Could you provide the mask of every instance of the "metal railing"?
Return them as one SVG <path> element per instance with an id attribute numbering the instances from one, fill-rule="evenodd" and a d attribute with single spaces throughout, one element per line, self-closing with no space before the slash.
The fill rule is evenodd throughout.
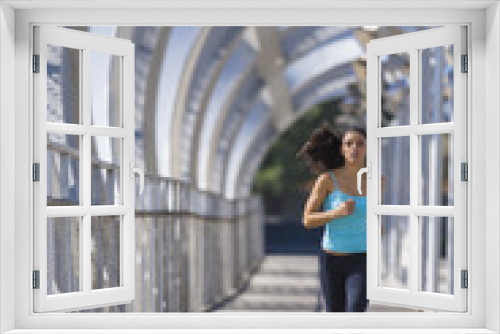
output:
<path id="1" fill-rule="evenodd" d="M 81 311 L 77 312 L 202 312 L 234 293 L 245 283 L 254 267 L 259 264 L 264 255 L 263 232 L 263 208 L 260 196 L 256 196 L 235 200 L 228 200 L 218 194 L 193 188 L 188 181 L 146 174 L 143 194 L 136 197 L 136 259 L 136 296 L 133 303 Z M 78 245 L 78 224 L 56 224 L 50 222 L 48 250 L 51 265 L 47 273 L 48 294 L 78 291 L 80 275 L 78 261 L 81 256 Z M 92 235 L 92 288 L 105 288 L 119 285 L 119 249 L 120 233 L 119 228 L 105 228 L 106 222 Z M 51 189 L 61 196 L 53 199 L 48 195 L 48 205 L 74 205 L 79 199 L 65 197 L 79 192 Z M 72 154 L 61 147 L 50 146 L 51 158 L 62 161 L 69 161 L 64 155 Z M 67 182 L 59 182 L 66 177 L 51 170 L 48 182 L 57 188 L 67 186 Z M 93 182 L 93 191 L 113 195 L 105 190 L 110 186 L 105 182 Z M 66 168 L 77 168 L 78 162 Z M 72 175 L 78 175 L 78 171 L 74 170 Z"/>

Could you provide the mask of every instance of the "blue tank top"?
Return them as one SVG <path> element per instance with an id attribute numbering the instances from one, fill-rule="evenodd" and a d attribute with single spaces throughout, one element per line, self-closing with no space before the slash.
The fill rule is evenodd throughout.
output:
<path id="1" fill-rule="evenodd" d="M 323 202 L 324 211 L 326 211 L 334 209 L 344 202 L 351 198 L 355 201 L 355 207 L 353 214 L 336 218 L 325 224 L 324 232 L 322 240 L 322 248 L 326 250 L 332 250 L 344 253 L 355 253 L 366 252 L 366 196 L 356 196 L 348 195 L 340 191 L 339 187 L 336 180 L 333 171 L 328 171 L 334 183 L 334 191 L 327 196 Z"/>

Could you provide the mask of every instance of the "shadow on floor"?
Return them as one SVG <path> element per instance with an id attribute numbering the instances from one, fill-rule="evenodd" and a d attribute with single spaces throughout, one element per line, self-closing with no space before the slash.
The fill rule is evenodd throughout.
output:
<path id="1" fill-rule="evenodd" d="M 249 281 L 234 295 L 225 299 L 209 311 L 222 312 L 325 312 L 325 307 L 321 291 L 321 282 L 324 278 L 321 274 L 318 255 L 322 233 L 322 229 L 305 229 L 299 222 L 289 221 L 280 221 L 268 220 L 265 225 L 265 251 L 266 255 L 261 264 Z M 415 310 L 391 307 L 370 303 L 368 312 L 415 312 Z"/>

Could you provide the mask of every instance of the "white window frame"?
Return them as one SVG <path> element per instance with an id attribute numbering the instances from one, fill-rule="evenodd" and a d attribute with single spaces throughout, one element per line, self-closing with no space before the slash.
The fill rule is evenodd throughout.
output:
<path id="1" fill-rule="evenodd" d="M 464 312 L 467 308 L 467 290 L 461 287 L 460 270 L 467 270 L 466 248 L 453 246 L 453 263 L 454 294 L 436 293 L 421 290 L 422 259 L 421 250 L 421 219 L 425 217 L 445 217 L 453 219 L 453 245 L 466 245 L 467 211 L 467 182 L 461 181 L 460 174 L 460 163 L 467 163 L 467 133 L 466 129 L 467 103 L 467 73 L 461 73 L 461 55 L 467 54 L 466 27 L 458 25 L 435 28 L 373 40 L 367 46 L 367 162 L 370 176 L 367 180 L 367 296 L 370 301 L 393 305 L 412 305 L 408 307 L 429 310 L 441 310 Z M 422 123 L 422 84 L 424 79 L 422 50 L 445 46 L 453 44 L 454 71 L 453 88 L 453 122 Z M 450 206 L 423 205 L 422 201 L 421 186 L 423 145 L 421 134 L 453 134 L 453 159 L 451 163 L 454 170 L 453 185 L 454 205 Z M 409 123 L 392 126 L 382 126 L 381 120 L 382 70 L 381 56 L 406 53 L 410 62 L 409 117 Z M 378 281 L 381 273 L 380 256 L 382 249 L 380 230 L 382 216 L 405 216 L 409 231 L 408 249 L 401 250 L 409 253 L 408 282 L 406 288 L 400 288 L 385 286 Z M 407 205 L 387 205 L 382 203 L 381 178 L 382 158 L 382 139 L 392 138 L 408 138 L 409 144 L 409 201 Z M 392 175 L 384 175 L 385 179 L 391 179 Z"/>
<path id="2" fill-rule="evenodd" d="M 34 118 L 34 162 L 39 163 L 39 181 L 33 184 L 34 200 L 34 269 L 39 271 L 40 284 L 38 289 L 34 289 L 34 311 L 39 312 L 62 312 L 129 303 L 135 298 L 135 187 L 132 170 L 135 159 L 135 103 L 134 86 L 135 55 L 134 45 L 129 40 L 109 37 L 57 27 L 47 27 L 42 25 L 34 27 L 34 53 L 39 55 L 40 62 L 39 71 L 34 77 Z M 79 219 L 80 232 L 79 281 L 79 290 L 71 293 L 47 294 L 47 218 L 70 217 Z M 80 115 L 78 124 L 59 123 L 48 122 L 46 113 L 47 97 L 47 45 L 55 45 L 79 51 L 79 111 Z M 47 206 L 47 137 L 48 133 L 79 135 L 79 177 L 80 183 L 79 206 Z M 117 241 L 120 246 L 120 260 L 119 285 L 111 288 L 92 289 L 91 255 L 92 249 L 91 228 L 92 218 L 101 216 L 119 216 L 119 236 Z M 92 124 L 91 93 L 91 52 L 111 55 L 119 58 L 119 82 L 115 83 L 119 88 L 119 125 L 105 126 Z M 119 139 L 118 151 L 119 177 L 119 202 L 114 205 L 96 205 L 91 203 L 91 150 L 92 140 L 98 136 Z"/>
<path id="3" fill-rule="evenodd" d="M 500 197 L 498 167 L 500 138 L 498 134 L 500 74 L 499 62 L 500 36 L 500 13 L 497 2 L 434 1 L 430 3 L 410 0 L 394 2 L 370 1 L 370 9 L 365 9 L 366 3 L 355 1 L 288 0 L 284 2 L 268 2 L 254 1 L 227 3 L 218 3 L 218 9 L 203 10 L 210 6 L 209 0 L 201 4 L 187 0 L 182 3 L 155 2 L 155 6 L 164 7 L 140 11 L 136 9 L 117 9 L 103 12 L 95 6 L 129 6 L 133 1 L 117 3 L 85 2 L 86 9 L 72 9 L 76 2 L 53 2 L 52 6 L 65 6 L 56 10 L 39 10 L 49 3 L 42 0 L 37 2 L 7 1 L 0 3 L 0 69 L 4 75 L 0 78 L 0 200 L 0 261 L 1 331 L 17 329 L 16 333 L 33 333 L 34 329 L 63 328 L 67 334 L 71 328 L 137 328 L 139 322 L 143 322 L 145 328 L 163 328 L 163 332 L 180 332 L 174 328 L 198 328 L 199 333 L 207 333 L 207 329 L 222 328 L 287 328 L 310 332 L 314 329 L 329 329 L 329 333 L 346 332 L 346 328 L 363 328 L 365 332 L 398 333 L 411 332 L 411 328 L 428 329 L 453 329 L 452 333 L 488 333 L 500 331 L 498 316 L 500 310 L 499 285 L 500 260 L 495 255 L 485 258 L 486 251 L 491 254 L 499 254 L 499 239 Z M 469 42 L 468 111 L 469 152 L 468 213 L 468 234 L 471 238 L 468 247 L 469 288 L 467 313 L 444 313 L 328 314 L 255 314 L 146 314 L 136 313 L 114 314 L 33 314 L 31 280 L 32 223 L 33 217 L 31 198 L 32 193 L 31 166 L 33 126 L 31 117 L 33 108 L 26 97 L 32 94 L 31 70 L 32 26 L 36 24 L 59 25 L 295 25 L 401 25 L 402 21 L 406 25 L 434 25 L 463 24 L 468 26 Z M 148 1 L 139 6 L 152 6 Z M 233 329 L 225 332 L 246 332 Z M 401 8 L 389 10 L 393 5 Z"/>

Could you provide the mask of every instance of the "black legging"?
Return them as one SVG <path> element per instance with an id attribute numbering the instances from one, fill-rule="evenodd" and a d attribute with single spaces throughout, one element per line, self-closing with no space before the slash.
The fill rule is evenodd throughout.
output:
<path id="1" fill-rule="evenodd" d="M 353 253 L 349 255 L 337 256 L 321 251 L 324 259 L 325 271 L 326 285 L 324 290 L 328 312 L 365 312 L 369 303 L 366 297 L 366 253 Z"/>

